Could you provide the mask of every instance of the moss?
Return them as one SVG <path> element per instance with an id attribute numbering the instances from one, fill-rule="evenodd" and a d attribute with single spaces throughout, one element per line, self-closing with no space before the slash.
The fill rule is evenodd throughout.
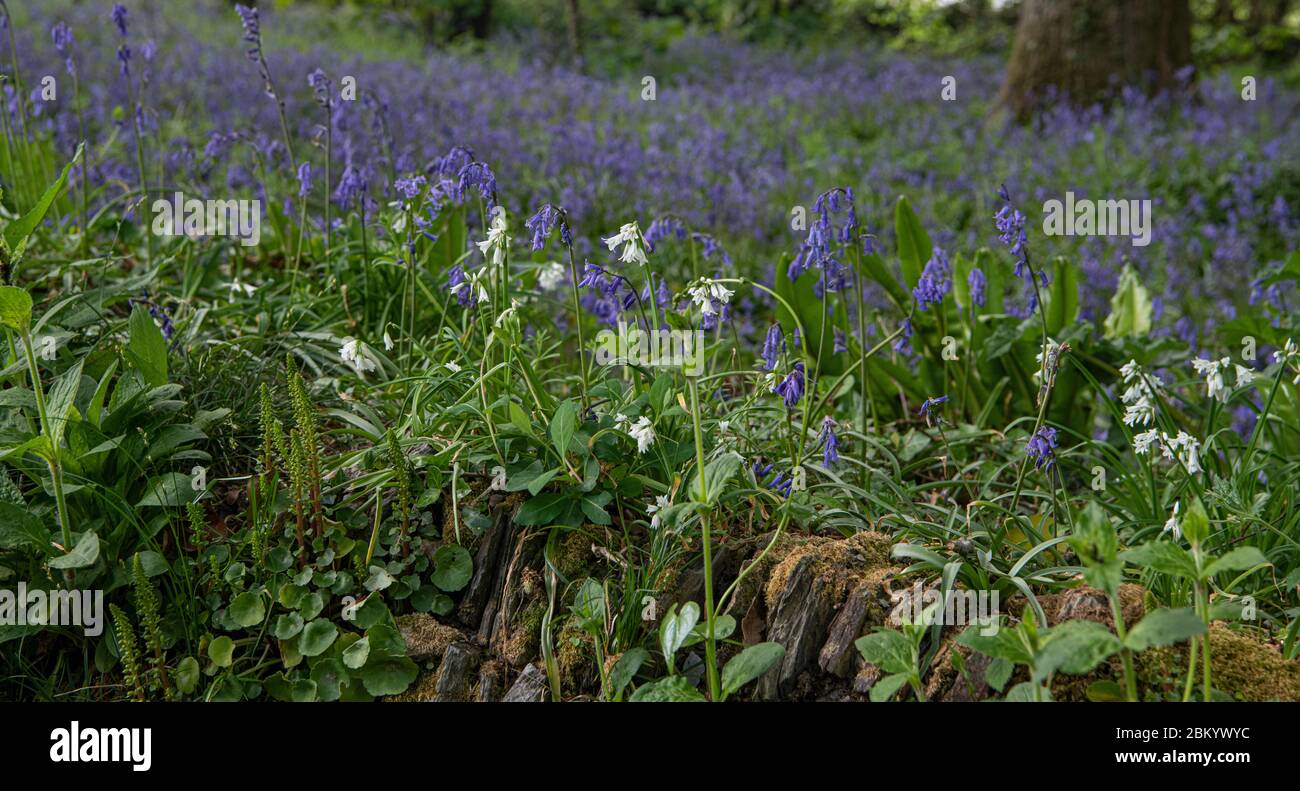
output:
<path id="1" fill-rule="evenodd" d="M 1222 623 L 1213 623 L 1210 632 L 1212 686 L 1240 701 L 1300 701 L 1300 662 L 1285 660 L 1277 646 Z M 1137 671 L 1141 685 L 1151 691 L 1153 697 L 1181 696 L 1188 664 L 1187 643 L 1176 646 L 1152 649 L 1138 656 Z M 1192 695 L 1198 699 L 1201 694 L 1201 666 L 1198 661 Z"/>
<path id="2" fill-rule="evenodd" d="M 529 603 L 513 620 L 508 638 L 501 647 L 500 656 L 510 665 L 517 668 L 521 667 L 536 655 L 539 649 L 541 623 L 545 613 L 545 602 L 539 599 Z"/>
<path id="3" fill-rule="evenodd" d="M 765 599 L 768 607 L 772 609 L 794 570 L 804 558 L 811 557 L 813 574 L 828 585 L 828 594 L 833 600 L 840 601 L 846 596 L 852 584 L 866 580 L 872 571 L 888 566 L 889 553 L 894 541 L 888 535 L 864 530 L 846 539 L 812 536 L 807 537 L 785 536 L 770 553 L 777 556 L 766 586 Z"/>
<path id="4" fill-rule="evenodd" d="M 406 644 L 408 657 L 417 662 L 423 662 L 440 658 L 452 643 L 465 638 L 464 634 L 458 629 L 439 622 L 431 616 L 422 613 L 399 616 L 395 621 L 400 633 Z"/>
<path id="5" fill-rule="evenodd" d="M 577 618 L 567 618 L 555 637 L 554 645 L 563 691 L 568 694 L 575 695 L 594 687 L 596 680 L 597 663 L 594 639 L 582 630 Z"/>
<path id="6" fill-rule="evenodd" d="M 589 538 L 580 531 L 569 531 L 564 534 L 558 543 L 553 561 L 560 573 L 565 579 L 572 580 L 580 576 L 588 567 L 592 558 Z"/>

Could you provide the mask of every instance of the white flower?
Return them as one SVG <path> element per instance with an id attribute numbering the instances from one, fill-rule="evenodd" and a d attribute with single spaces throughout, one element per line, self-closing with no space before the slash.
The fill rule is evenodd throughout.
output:
<path id="1" fill-rule="evenodd" d="M 226 284 L 226 288 L 231 292 L 229 300 L 232 304 L 235 300 L 235 296 L 242 292 L 246 296 L 251 297 L 256 291 L 256 287 L 242 282 L 238 278 Z"/>
<path id="2" fill-rule="evenodd" d="M 1135 377 L 1141 375 L 1142 371 L 1141 367 L 1132 358 L 1129 362 L 1122 366 L 1120 370 L 1124 380 L 1125 384 Z"/>
<path id="3" fill-rule="evenodd" d="M 343 361 L 350 364 L 358 373 L 363 375 L 367 372 L 377 370 L 377 364 L 366 355 L 366 349 L 365 344 L 350 336 L 345 338 L 340 350 L 340 356 Z"/>
<path id="4" fill-rule="evenodd" d="M 458 364 L 453 361 L 450 361 L 444 364 L 444 366 L 447 370 L 453 373 L 457 373 L 462 369 Z"/>
<path id="5" fill-rule="evenodd" d="M 1191 363 L 1196 372 L 1206 378 L 1207 390 L 1207 396 L 1226 404 L 1229 395 L 1224 383 L 1222 372 L 1230 363 L 1230 358 L 1224 357 L 1217 361 L 1199 358 L 1193 359 Z"/>
<path id="6" fill-rule="evenodd" d="M 654 444 L 656 436 L 650 420 L 647 416 L 642 416 L 631 427 L 627 432 L 636 440 L 638 454 L 643 454 Z"/>
<path id="7" fill-rule="evenodd" d="M 629 430 L 631 421 L 624 413 L 617 413 L 614 417 L 614 423 L 616 428 L 625 432 Z"/>
<path id="8" fill-rule="evenodd" d="M 1152 430 L 1134 435 L 1133 441 L 1134 453 L 1137 455 L 1145 455 L 1153 444 L 1157 442 L 1159 434 L 1156 429 L 1150 429 Z"/>
<path id="9" fill-rule="evenodd" d="M 1134 426 L 1135 424 L 1148 425 L 1154 420 L 1155 414 L 1154 408 L 1146 395 L 1141 395 L 1136 402 L 1128 405 L 1122 422 L 1129 426 Z"/>
<path id="10" fill-rule="evenodd" d="M 1254 380 L 1256 375 L 1253 370 L 1237 363 L 1235 366 L 1236 376 L 1236 387 L 1243 387 L 1248 385 Z"/>
<path id="11" fill-rule="evenodd" d="M 544 291 L 550 291 L 556 289 L 563 283 L 565 276 L 565 269 L 558 263 L 553 262 L 540 270 L 538 276 L 538 285 Z"/>
<path id="12" fill-rule="evenodd" d="M 603 239 L 609 250 L 613 250 L 620 245 L 624 245 L 619 258 L 621 262 L 640 266 L 649 263 L 642 245 L 642 238 L 637 222 L 629 222 L 622 226 L 616 235 Z"/>
<path id="13" fill-rule="evenodd" d="M 1164 526 L 1163 531 L 1172 533 L 1175 541 L 1181 539 L 1181 529 L 1179 523 L 1179 517 L 1180 503 L 1176 501 L 1172 513 L 1170 517 Z"/>
<path id="14" fill-rule="evenodd" d="M 511 239 L 506 233 L 508 229 L 505 210 L 499 206 L 495 208 L 486 239 L 476 243 L 479 249 L 492 265 L 498 266 L 503 263 Z M 487 301 L 485 297 L 479 301 Z"/>
<path id="15" fill-rule="evenodd" d="M 660 525 L 661 514 L 659 513 L 670 505 L 668 497 L 663 495 L 657 495 L 654 503 L 646 507 L 647 514 L 653 515 L 651 523 L 652 528 L 658 528 Z"/>
<path id="16" fill-rule="evenodd" d="M 729 430 L 730 426 L 729 421 L 723 420 L 718 422 L 718 429 L 720 433 L 725 433 Z"/>
<path id="17" fill-rule="evenodd" d="M 723 284 L 710 280 L 702 280 L 700 285 L 689 287 L 688 292 L 694 303 L 698 305 L 704 315 L 713 315 L 718 311 L 714 306 L 715 301 L 724 305 L 728 303 L 734 292 L 726 288 Z"/>
<path id="18" fill-rule="evenodd" d="M 1060 345 L 1049 337 L 1045 349 L 1040 351 L 1035 358 L 1039 366 L 1032 376 L 1033 380 L 1037 382 L 1041 381 L 1044 369 L 1044 352 L 1046 352 L 1047 359 L 1052 362 L 1059 355 Z"/>
<path id="19" fill-rule="evenodd" d="M 394 344 L 388 332 L 385 331 L 383 338 L 384 347 L 386 351 L 390 351 L 394 348 Z"/>

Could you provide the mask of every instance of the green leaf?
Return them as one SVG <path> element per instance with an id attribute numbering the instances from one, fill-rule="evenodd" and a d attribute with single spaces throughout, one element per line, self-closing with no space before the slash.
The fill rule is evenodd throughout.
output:
<path id="1" fill-rule="evenodd" d="M 228 612 L 232 620 L 240 627 L 249 628 L 261 624 L 265 616 L 265 605 L 259 592 L 247 591 L 236 596 L 229 605 Z"/>
<path id="2" fill-rule="evenodd" d="M 933 253 L 933 243 L 921 224 L 906 197 L 900 196 L 897 200 L 895 210 L 895 229 L 904 283 L 909 290 L 915 288 L 925 265 Z"/>
<path id="3" fill-rule="evenodd" d="M 208 646 L 208 657 L 217 667 L 221 668 L 230 667 L 233 662 L 234 643 L 231 637 L 223 635 L 214 639 Z"/>
<path id="4" fill-rule="evenodd" d="M 160 387 L 168 383 L 168 350 L 166 341 L 153 319 L 142 305 L 137 304 L 133 307 L 129 322 L 129 338 L 124 350 L 127 358 L 143 376 L 149 387 Z"/>
<path id="5" fill-rule="evenodd" d="M 192 501 L 197 493 L 194 490 L 189 476 L 183 473 L 171 472 L 152 479 L 147 485 L 146 494 L 137 504 L 138 508 L 156 507 L 173 508 L 179 508 Z"/>
<path id="6" fill-rule="evenodd" d="M 0 502 L 0 550 L 12 550 L 27 546 L 45 552 L 50 551 L 50 532 L 35 515 L 30 512 L 27 508 L 5 502 Z"/>
<path id="7" fill-rule="evenodd" d="M 550 435 L 554 446 L 558 454 L 563 458 L 567 453 L 576 429 L 578 410 L 577 404 L 571 399 L 565 399 L 557 408 L 550 425 Z"/>
<path id="8" fill-rule="evenodd" d="M 1186 512 L 1180 520 L 1180 529 L 1183 536 L 1194 546 L 1202 543 L 1209 537 L 1209 520 L 1208 515 L 1199 497 L 1193 496 L 1192 501 Z"/>
<path id="9" fill-rule="evenodd" d="M 100 542 L 97 534 L 92 531 L 87 531 L 78 539 L 75 547 L 71 552 L 49 561 L 50 568 L 65 570 L 83 568 L 93 565 L 98 558 L 100 550 Z"/>
<path id="10" fill-rule="evenodd" d="M 606 682 L 606 697 L 611 700 L 617 699 L 632 680 L 639 669 L 649 657 L 649 653 L 645 648 L 638 647 L 627 651 L 615 662 L 608 675 Z"/>
<path id="11" fill-rule="evenodd" d="M 1257 547 L 1243 546 L 1235 549 L 1214 560 L 1206 566 L 1203 572 L 1203 577 L 1207 579 L 1225 571 L 1245 571 L 1259 567 L 1272 565 Z"/>
<path id="12" fill-rule="evenodd" d="M 300 614 L 296 612 L 292 612 L 287 614 L 282 614 L 277 617 L 272 629 L 272 634 L 279 640 L 290 640 L 299 634 L 302 630 L 304 626 L 304 621 Z"/>
<path id="13" fill-rule="evenodd" d="M 440 589 L 446 592 L 460 591 L 469 582 L 473 572 L 472 558 L 465 548 L 455 544 L 439 547 L 434 556 L 435 570 L 431 577 L 434 584 Z"/>
<path id="14" fill-rule="evenodd" d="M 306 657 L 314 657 L 319 655 L 329 648 L 338 636 L 338 629 L 331 621 L 321 618 L 312 621 L 306 625 L 299 639 L 298 648 L 300 653 Z"/>
<path id="15" fill-rule="evenodd" d="M 687 639 L 699 618 L 701 608 L 694 602 L 688 602 L 679 609 L 671 608 L 660 627 L 660 638 L 661 648 L 666 659 L 671 665 L 672 659 Z"/>
<path id="16" fill-rule="evenodd" d="M 869 699 L 873 702 L 879 703 L 890 701 L 907 682 L 908 677 L 904 672 L 883 676 L 870 688 Z"/>
<path id="17" fill-rule="evenodd" d="M 1104 334 L 1106 339 L 1111 340 L 1129 337 L 1147 337 L 1152 325 L 1153 305 L 1146 288 L 1141 284 L 1135 271 L 1129 265 L 1125 265 L 1120 277 L 1116 291 L 1111 300 L 1111 312 L 1104 322 Z"/>
<path id="18" fill-rule="evenodd" d="M 704 480 L 707 492 L 707 499 L 701 499 L 698 474 L 693 475 L 688 487 L 688 491 L 693 501 L 708 504 L 715 504 L 727 485 L 740 469 L 743 463 L 742 457 L 733 450 L 726 453 L 706 463 L 704 470 Z"/>
<path id="19" fill-rule="evenodd" d="M 1172 543 L 1156 541 L 1122 553 L 1119 558 L 1129 564 L 1140 566 L 1162 573 L 1191 580 L 1199 579 L 1198 571 L 1192 557 L 1187 551 Z"/>
<path id="20" fill-rule="evenodd" d="M 368 638 L 363 637 L 355 642 L 344 651 L 342 656 L 343 662 L 347 667 L 354 670 L 362 668 L 367 662 L 370 654 L 370 647 Z"/>
<path id="21" fill-rule="evenodd" d="M 5 285 L 0 287 L 0 325 L 8 328 L 17 332 L 25 332 L 30 328 L 33 306 L 32 299 L 26 290 L 18 287 Z"/>
<path id="22" fill-rule="evenodd" d="M 785 653 L 784 647 L 775 642 L 764 642 L 746 648 L 726 663 L 722 671 L 721 682 L 724 697 L 731 695 L 749 682 L 761 675 L 782 659 Z"/>
<path id="23" fill-rule="evenodd" d="M 1091 683 L 1085 693 L 1088 700 L 1095 702 L 1122 702 L 1128 700 L 1125 692 L 1119 683 L 1109 680 L 1099 680 Z"/>
<path id="24" fill-rule="evenodd" d="M 706 698 L 699 691 L 695 689 L 685 677 L 676 675 L 662 678 L 638 688 L 629 700 L 633 702 L 705 702 Z"/>
<path id="25" fill-rule="evenodd" d="M 1143 651 L 1150 647 L 1171 645 L 1205 633 L 1206 627 L 1201 618 L 1190 608 L 1161 608 L 1149 612 L 1127 633 L 1124 644 L 1133 651 Z"/>
<path id="26" fill-rule="evenodd" d="M 855 642 L 856 647 L 867 662 L 878 666 L 887 673 L 910 673 L 914 671 L 911 643 L 902 633 L 882 626 L 872 633 L 858 638 Z"/>
<path id="27" fill-rule="evenodd" d="M 1003 623 L 998 623 L 997 631 L 984 635 L 985 626 L 971 625 L 958 637 L 958 643 L 995 659 L 1001 659 L 1012 664 L 1029 664 L 1033 659 L 1018 635 L 1019 629 L 1007 628 Z"/>
<path id="28" fill-rule="evenodd" d="M 1084 674 L 1121 649 L 1122 645 L 1117 637 L 1106 627 L 1093 621 L 1071 620 L 1052 628 L 1043 639 L 1042 645 L 1034 662 L 1034 680 L 1041 681 L 1052 673 Z"/>
<path id="29" fill-rule="evenodd" d="M 1057 257 L 1053 263 L 1053 275 L 1051 279 L 1045 307 L 1045 315 L 1048 334 L 1054 336 L 1073 323 L 1077 319 L 1079 311 L 1079 288 L 1078 269 L 1065 257 Z"/>
<path id="30" fill-rule="evenodd" d="M 183 694 L 190 694 L 194 692 L 198 685 L 200 678 L 200 667 L 198 662 L 193 656 L 186 656 L 179 662 L 174 674 L 178 689 Z"/>
<path id="31" fill-rule="evenodd" d="M 79 144 L 72 160 L 67 163 L 59 177 L 46 190 L 33 208 L 17 220 L 8 224 L 3 231 L 3 239 L 16 258 L 21 257 L 25 247 L 27 238 L 39 225 L 58 196 L 65 187 L 70 170 L 83 154 L 84 142 Z"/>
<path id="32" fill-rule="evenodd" d="M 386 656 L 373 657 L 361 671 L 362 682 L 367 692 L 375 696 L 400 694 L 406 690 L 418 675 L 418 667 L 409 657 L 385 655 Z"/>

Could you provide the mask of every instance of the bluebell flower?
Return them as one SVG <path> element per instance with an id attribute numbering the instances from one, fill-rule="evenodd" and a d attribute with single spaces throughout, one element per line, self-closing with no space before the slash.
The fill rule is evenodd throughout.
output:
<path id="1" fill-rule="evenodd" d="M 328 108 L 331 104 L 331 86 L 330 81 L 321 68 L 316 68 L 308 74 L 307 81 L 313 92 L 317 104 L 323 108 Z"/>
<path id="2" fill-rule="evenodd" d="M 110 15 L 119 32 L 120 36 L 127 37 L 127 19 L 128 13 L 126 8 L 121 3 L 115 3 L 112 8 Z M 237 6 L 238 9 L 243 6 Z"/>
<path id="3" fill-rule="evenodd" d="M 842 353 L 848 351 L 846 334 L 841 330 L 837 328 L 834 331 L 833 348 L 832 353 Z"/>
<path id="4" fill-rule="evenodd" d="M 418 197 L 426 183 L 425 177 L 420 175 L 408 178 L 399 178 L 394 183 L 394 187 L 398 194 L 404 199 L 410 201 Z"/>
<path id="5" fill-rule="evenodd" d="M 803 396 L 805 387 L 804 366 L 802 362 L 797 362 L 791 372 L 779 383 L 773 388 L 773 392 L 781 395 L 787 408 L 793 408 Z"/>
<path id="6" fill-rule="evenodd" d="M 913 332 L 910 317 L 904 319 L 902 327 L 902 334 L 892 343 L 892 348 L 897 352 L 901 352 L 909 345 Z"/>
<path id="7" fill-rule="evenodd" d="M 536 251 L 544 248 L 546 239 L 558 224 L 562 243 L 566 246 L 572 246 L 572 241 L 569 228 L 562 211 L 548 203 L 540 208 L 532 217 L 525 222 L 525 226 L 532 232 L 532 249 Z"/>
<path id="8" fill-rule="evenodd" d="M 921 311 L 927 310 L 929 306 L 941 303 L 951 288 L 951 272 L 946 256 L 940 248 L 935 247 L 931 257 L 927 263 L 913 291 L 913 295 Z"/>
<path id="9" fill-rule="evenodd" d="M 779 322 L 771 325 L 768 329 L 762 349 L 761 356 L 765 363 L 765 370 L 770 371 L 775 370 L 780 353 L 784 350 L 785 344 L 781 327 Z"/>
<path id="10" fill-rule="evenodd" d="M 304 198 L 308 196 L 312 188 L 313 175 L 311 166 L 309 162 L 305 161 L 299 165 L 297 172 L 297 179 L 299 183 L 299 189 L 298 194 L 300 198 Z"/>
<path id="11" fill-rule="evenodd" d="M 984 307 L 986 303 L 987 279 L 983 272 L 978 268 L 973 268 L 968 277 L 969 292 L 973 304 L 980 307 Z"/>
<path id="12" fill-rule="evenodd" d="M 1055 462 L 1054 449 L 1058 447 L 1057 430 L 1051 427 L 1043 426 L 1028 441 L 1026 451 L 1028 456 L 1035 459 L 1035 469 L 1050 470 Z"/>
<path id="13" fill-rule="evenodd" d="M 928 398 L 924 400 L 919 410 L 918 414 L 925 417 L 928 425 L 932 416 L 937 416 L 938 407 L 950 399 L 946 394 L 936 398 Z"/>
<path id="14" fill-rule="evenodd" d="M 823 451 L 823 465 L 829 469 L 839 457 L 838 453 L 839 441 L 835 431 L 837 424 L 829 415 L 823 418 L 822 429 L 819 435 L 820 446 Z"/>
<path id="15" fill-rule="evenodd" d="M 490 209 L 496 203 L 497 185 L 495 176 L 486 163 L 474 161 L 464 166 L 457 175 L 457 196 L 462 201 L 470 190 L 476 190 Z"/>

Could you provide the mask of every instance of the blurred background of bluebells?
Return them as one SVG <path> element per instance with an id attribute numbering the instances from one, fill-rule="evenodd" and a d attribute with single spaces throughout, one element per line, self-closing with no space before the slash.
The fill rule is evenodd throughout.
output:
<path id="1" fill-rule="evenodd" d="M 1031 236 L 1041 234 L 1039 205 L 1072 189 L 1077 197 L 1153 199 L 1154 241 L 1134 248 L 1126 237 L 1056 238 L 1036 242 L 1040 255 L 1074 256 L 1089 284 L 1081 295 L 1084 317 L 1101 320 L 1124 262 L 1133 263 L 1156 298 L 1157 334 L 1173 334 L 1193 344 L 1247 304 L 1269 303 L 1278 314 L 1296 310 L 1294 282 L 1249 288 L 1295 247 L 1300 225 L 1300 8 L 1285 7 L 1280 24 L 1255 25 L 1245 3 L 1195 1 L 1196 87 L 1151 98 L 1123 91 L 1109 108 L 1056 109 L 1023 127 L 998 121 L 992 113 L 1017 15 L 1016 3 L 753 0 L 578 0 L 579 28 L 573 31 L 570 0 L 351 1 L 261 3 L 264 46 L 298 151 L 323 178 L 319 147 L 307 146 L 325 119 L 306 77 L 319 67 L 333 80 L 354 75 L 359 97 L 333 109 L 335 202 L 346 203 L 361 177 L 375 205 L 394 199 L 397 180 L 426 170 L 454 146 L 466 146 L 495 170 L 502 201 L 519 222 L 546 201 L 569 209 L 580 253 L 606 257 L 598 238 L 634 216 L 645 226 L 669 211 L 720 242 L 741 271 L 766 279 L 805 236 L 790 227 L 791 210 L 834 184 L 853 186 L 862 223 L 892 249 L 892 202 L 906 193 L 938 246 L 956 252 L 997 245 L 991 219 L 1004 181 L 1028 216 Z M 283 183 L 292 183 L 274 103 L 267 99 L 255 64 L 248 62 L 234 5 L 226 2 L 131 2 L 128 39 L 150 151 L 162 152 L 154 182 L 208 197 L 267 196 L 256 158 L 272 163 Z M 103 205 L 138 183 L 126 89 L 114 55 L 120 42 L 105 2 L 11 0 L 20 68 L 31 91 L 38 92 L 41 75 L 66 73 L 50 31 L 59 20 L 69 24 L 86 106 L 96 204 Z M 49 129 L 65 159 L 81 139 L 69 89 L 61 83 L 58 101 L 35 103 L 35 123 Z M 1258 101 L 1243 104 L 1240 79 L 1248 73 L 1258 80 Z M 957 101 L 940 101 L 941 79 L 956 77 Z M 657 101 L 640 100 L 644 75 L 656 79 Z M 271 189 L 291 217 L 298 213 L 287 190 Z M 311 205 L 309 215 L 320 224 L 323 206 Z M 8 113 L 18 112 L 6 83 Z"/>

